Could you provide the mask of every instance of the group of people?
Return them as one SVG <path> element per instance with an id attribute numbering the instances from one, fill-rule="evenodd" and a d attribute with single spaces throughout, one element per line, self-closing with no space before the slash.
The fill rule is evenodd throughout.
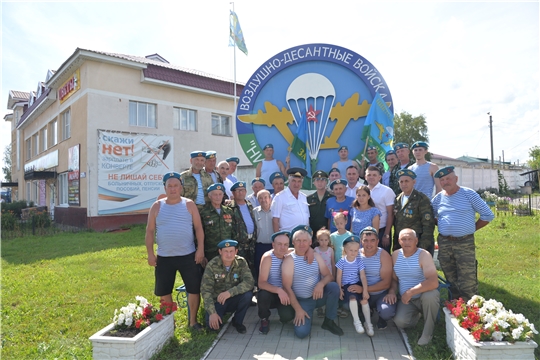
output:
<path id="1" fill-rule="evenodd" d="M 308 197 L 300 191 L 306 174 L 306 169 L 290 167 L 289 158 L 284 163 L 273 158 L 273 145 L 268 143 L 264 148 L 265 158 L 257 167 L 249 196 L 246 182 L 238 181 L 233 174 L 240 160 L 235 156 L 217 164 L 215 151 L 196 151 L 191 153 L 191 168 L 181 173 L 171 172 L 164 175 L 165 196 L 152 205 L 148 218 L 146 241 L 149 265 L 155 267 L 155 293 L 163 301 L 171 302 L 176 272 L 180 272 L 185 284 L 190 310 L 189 326 L 198 331 L 204 327 L 197 322 L 197 310 L 203 297 L 207 327 L 219 330 L 225 312 L 235 312 L 232 324 L 240 334 L 247 332 L 242 320 L 256 293 L 261 333 L 268 334 L 270 327 L 270 309 L 277 308 L 281 323 L 293 322 L 296 336 L 303 338 L 310 334 L 314 310 L 323 320 L 322 328 L 338 336 L 344 333 L 335 320 L 351 313 L 355 330 L 373 337 L 372 313 L 378 313 L 377 329 L 384 329 L 391 318 L 398 327 L 414 326 L 422 313 L 425 325 L 418 344 L 426 346 L 431 340 L 439 306 L 438 278 L 432 256 L 434 251 L 434 226 L 438 226 L 439 261 L 454 297 L 471 298 L 477 291 L 474 233 L 493 219 L 493 213 L 475 191 L 457 185 L 458 178 L 452 166 L 441 169 L 424 158 L 429 146 L 424 142 L 415 142 L 411 147 L 416 161 L 409 160 L 409 144 L 399 143 L 386 156 L 387 166 L 377 161 L 377 147 L 367 147 L 368 164 L 349 160 L 347 146 L 338 149 L 339 159 L 328 173 L 320 170 L 311 175 L 316 191 Z M 157 242 L 157 256 L 153 244 Z"/>

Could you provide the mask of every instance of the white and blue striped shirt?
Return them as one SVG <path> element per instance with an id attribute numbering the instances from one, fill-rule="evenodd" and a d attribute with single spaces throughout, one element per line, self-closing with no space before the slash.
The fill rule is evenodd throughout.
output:
<path id="1" fill-rule="evenodd" d="M 361 257 L 357 256 L 353 261 L 354 262 L 349 262 L 344 255 L 338 262 L 335 266 L 342 271 L 342 283 L 341 281 L 342 286 L 345 285 L 357 284 L 360 280 L 359 275 L 361 271 L 365 269 L 364 264 Z"/>
<path id="2" fill-rule="evenodd" d="M 402 295 L 408 290 L 426 280 L 423 271 L 424 270 L 420 267 L 419 260 L 419 254 L 424 250 L 419 249 L 412 255 L 408 257 L 405 257 L 401 248 L 398 254 L 398 258 L 394 266 L 394 271 L 399 281 L 399 293 Z M 416 294 L 411 298 L 417 298 L 421 296 L 421 294 Z"/>
<path id="3" fill-rule="evenodd" d="M 320 280 L 320 274 L 318 261 L 316 259 L 309 265 L 303 256 L 296 255 L 294 252 L 289 255 L 294 259 L 294 272 L 292 285 L 292 289 L 296 297 L 301 298 L 309 298 L 313 297 L 313 291 L 315 287 Z"/>
<path id="4" fill-rule="evenodd" d="M 374 256 L 367 257 L 360 252 L 360 255 L 364 263 L 366 276 L 368 285 L 369 286 L 379 283 L 382 279 L 380 275 L 381 269 L 381 264 L 380 257 L 382 249 L 378 248 L 377 252 Z M 369 295 L 376 295 L 381 293 L 386 290 L 381 290 L 376 292 L 370 292 Z"/>
<path id="5" fill-rule="evenodd" d="M 452 195 L 445 195 L 444 192 L 439 192 L 431 201 L 435 216 L 438 220 L 438 229 L 440 234 L 447 236 L 461 237 L 467 235 L 473 234 L 476 229 L 475 225 L 476 221 L 475 217 L 475 213 L 480 213 L 480 220 L 486 221 L 490 221 L 494 219 L 494 215 L 488 206 L 474 190 L 464 187 L 460 187 L 458 191 Z"/>
<path id="6" fill-rule="evenodd" d="M 273 251 L 271 254 L 271 265 L 267 281 L 270 285 L 282 288 L 282 276 L 281 267 L 283 259 L 277 258 L 274 253 Z"/>

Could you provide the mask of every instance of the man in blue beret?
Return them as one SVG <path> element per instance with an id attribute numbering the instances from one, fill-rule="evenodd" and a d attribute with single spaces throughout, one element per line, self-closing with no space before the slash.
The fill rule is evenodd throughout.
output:
<path id="1" fill-rule="evenodd" d="M 190 154 L 191 158 L 190 160 L 191 166 L 189 169 L 181 173 L 181 177 L 184 185 L 182 196 L 186 197 L 195 202 L 199 210 L 209 201 L 207 194 L 207 188 L 214 183 L 211 177 L 204 169 L 206 158 L 206 153 L 203 151 L 195 151 Z"/>
<path id="2" fill-rule="evenodd" d="M 238 181 L 235 175 L 234 174 L 238 165 L 240 161 L 241 160 L 237 157 L 235 157 L 234 156 L 226 159 L 226 160 L 229 164 L 229 175 L 227 176 L 229 180 L 233 183 L 234 183 Z"/>
<path id="3" fill-rule="evenodd" d="M 256 224 L 257 231 L 257 235 L 255 247 L 255 269 L 256 279 L 258 279 L 258 273 L 260 266 L 261 259 L 264 253 L 272 249 L 272 242 L 271 237 L 274 232 L 273 229 L 273 225 L 272 221 L 273 219 L 270 207 L 271 205 L 271 196 L 267 189 L 263 189 L 257 192 L 257 197 L 260 205 L 253 208 L 252 214 L 253 214 Z"/>
<path id="4" fill-rule="evenodd" d="M 418 247 L 427 250 L 433 257 L 434 251 L 434 233 L 435 221 L 430 200 L 426 195 L 418 191 L 415 187 L 417 176 L 415 172 L 409 169 L 398 170 L 397 175 L 402 192 L 396 198 L 394 204 L 394 244 L 393 249 L 394 251 L 400 248 L 397 235 L 402 230 L 406 228 L 415 230 L 418 238 Z"/>
<path id="5" fill-rule="evenodd" d="M 217 246 L 219 250 L 219 255 L 211 260 L 206 267 L 203 276 L 201 286 L 201 292 L 204 302 L 206 313 L 206 319 L 207 325 L 210 329 L 217 330 L 221 327 L 225 313 L 234 313 L 231 325 L 241 334 L 246 333 L 246 328 L 243 324 L 244 317 L 251 303 L 253 292 L 254 280 L 248 265 L 244 258 L 237 255 L 238 251 L 237 247 L 238 243 L 234 240 L 227 239 L 220 242 Z"/>
<path id="6" fill-rule="evenodd" d="M 272 202 L 271 208 L 273 219 L 273 231 L 276 232 L 283 230 L 289 231 L 297 225 L 309 223 L 309 209 L 306 196 L 300 191 L 302 186 L 304 176 L 307 174 L 305 169 L 299 168 L 290 168 L 287 172 L 288 174 L 289 186 L 278 194 L 276 194 Z"/>
<path id="7" fill-rule="evenodd" d="M 263 147 L 264 159 L 257 164 L 256 171 L 256 176 L 264 179 L 266 183 L 266 189 L 273 193 L 272 182 L 270 179 L 270 175 L 278 172 L 285 173 L 288 168 L 285 167 L 282 161 L 273 158 L 274 152 L 274 146 L 271 144 L 267 144 Z"/>
<path id="8" fill-rule="evenodd" d="M 406 169 L 413 165 L 414 161 L 410 159 L 410 152 L 409 145 L 405 143 L 398 143 L 394 146 L 394 150 L 398 158 L 399 163 L 392 168 L 389 183 L 390 183 L 390 187 L 394 192 L 396 196 L 401 192 L 398 181 L 397 177 L 397 173 L 399 170 Z"/>
<path id="9" fill-rule="evenodd" d="M 435 189 L 435 194 L 441 191 L 440 180 L 433 177 L 439 168 L 435 163 L 429 162 L 424 158 L 428 152 L 428 143 L 421 141 L 416 141 L 411 147 L 416 162 L 408 168 L 413 171 L 414 171 L 417 177 L 416 180 L 415 189 L 423 193 L 430 199 L 433 197 Z"/>
<path id="10" fill-rule="evenodd" d="M 216 172 L 217 155 L 216 151 L 210 150 L 205 152 L 205 166 L 204 168 L 207 173 L 212 176 L 213 183 L 223 183 L 223 180 L 217 171 Z"/>
<path id="11" fill-rule="evenodd" d="M 382 184 L 388 187 L 389 187 L 390 183 L 390 177 L 392 169 L 398 164 L 398 159 L 396 154 L 394 150 L 389 150 L 386 154 L 386 155 L 385 159 L 388 166 L 388 171 L 384 172 L 382 176 Z"/>
<path id="12" fill-rule="evenodd" d="M 453 165 L 438 170 L 434 176 L 440 179 L 442 190 L 431 200 L 439 233 L 437 240 L 439 247 L 439 253 L 438 258 L 446 279 L 451 285 L 451 291 L 454 298 L 462 297 L 466 301 L 478 293 L 477 264 L 475 253 L 475 242 L 474 233 L 485 226 L 494 219 L 494 215 L 489 207 L 474 190 L 457 185 L 458 177 L 455 173 Z M 476 221 L 476 212 L 481 216 Z"/>
<path id="13" fill-rule="evenodd" d="M 264 189 L 266 184 L 265 180 L 261 178 L 255 177 L 251 182 L 251 188 L 253 192 L 249 195 L 245 199 L 251 203 L 253 207 L 256 207 L 260 205 L 257 199 L 257 196 L 258 192 Z"/>
<path id="14" fill-rule="evenodd" d="M 189 326 L 196 331 L 202 329 L 196 318 L 200 303 L 200 288 L 202 273 L 202 264 L 204 260 L 204 234 L 198 210 L 194 202 L 188 198 L 182 197 L 183 186 L 180 173 L 174 172 L 168 172 L 163 178 L 166 197 L 153 203 L 149 211 L 145 239 L 148 261 L 148 265 L 155 267 L 155 295 L 160 297 L 161 302 L 172 303 L 172 295 L 177 271 L 180 273 L 186 287 L 188 304 L 190 311 Z M 154 242 L 157 243 L 157 257 L 154 249 Z"/>
<path id="15" fill-rule="evenodd" d="M 280 172 L 276 172 L 271 174 L 269 180 L 271 184 L 272 190 L 270 190 L 266 189 L 271 193 L 272 199 L 279 193 L 285 189 L 285 181 L 286 179 L 284 174 Z"/>
<path id="16" fill-rule="evenodd" d="M 333 195 L 327 190 L 328 176 L 323 170 L 318 170 L 312 175 L 312 180 L 316 190 L 313 194 L 307 196 L 307 203 L 308 201 L 310 215 L 309 220 L 309 226 L 313 229 L 314 235 L 312 240 L 316 242 L 316 234 L 319 229 L 327 226 L 328 219 L 325 217 L 327 200 Z"/>
<path id="17" fill-rule="evenodd" d="M 362 167 L 360 173 L 360 177 L 365 178 L 365 170 L 370 166 L 374 166 L 378 167 L 382 175 L 384 176 L 385 170 L 384 164 L 378 160 L 378 150 L 376 146 L 368 146 L 367 149 L 367 157 L 369 161 L 366 165 L 363 164 L 364 160 L 362 158 Z"/>
<path id="18" fill-rule="evenodd" d="M 339 159 L 337 162 L 333 163 L 332 168 L 338 168 L 341 174 L 345 175 L 346 173 L 346 169 L 350 166 L 354 166 L 357 168 L 358 172 L 360 172 L 360 168 L 358 164 L 354 161 L 348 158 L 349 154 L 348 147 L 343 145 L 339 147 L 338 151 Z"/>
<path id="19" fill-rule="evenodd" d="M 351 210 L 352 204 L 355 199 L 354 197 L 346 196 L 346 191 L 348 182 L 344 179 L 337 179 L 330 183 L 330 189 L 333 191 L 334 197 L 332 197 L 327 200 L 326 207 L 325 216 L 327 220 L 327 228 L 332 233 L 338 230 L 333 222 L 335 213 L 342 212 L 347 216 L 347 220 L 346 229 L 350 231 L 351 221 L 350 216 L 348 216 Z"/>

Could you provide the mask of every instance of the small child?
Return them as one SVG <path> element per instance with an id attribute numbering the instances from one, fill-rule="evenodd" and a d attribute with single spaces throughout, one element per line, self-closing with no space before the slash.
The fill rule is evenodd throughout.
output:
<path id="1" fill-rule="evenodd" d="M 335 264 L 334 250 L 330 241 L 330 231 L 323 227 L 317 233 L 317 238 L 318 246 L 313 250 L 322 256 L 322 258 L 330 271 L 331 274 L 334 274 Z M 317 316 L 321 318 L 324 317 L 324 311 L 322 307 L 317 309 Z"/>
<path id="2" fill-rule="evenodd" d="M 368 305 L 369 294 L 368 290 L 364 264 L 361 257 L 359 256 L 360 242 L 358 236 L 352 235 L 343 241 L 343 257 L 336 263 L 337 273 L 336 280 L 340 288 L 340 300 L 349 301 L 349 305 L 356 331 L 360 334 L 364 333 L 364 329 L 360 320 L 358 310 L 358 301 L 361 299 L 362 311 L 366 320 L 364 324 L 366 328 L 367 336 L 374 336 L 374 330 L 371 321 L 369 303 Z M 364 284 L 361 296 L 354 285 L 361 285 Z"/>
<path id="3" fill-rule="evenodd" d="M 337 212 L 333 213 L 333 220 L 337 230 L 330 235 L 332 246 L 334 250 L 334 264 L 338 262 L 341 259 L 343 251 L 343 244 L 344 240 L 354 234 L 346 230 L 347 218 L 348 213 L 347 211 L 343 212 Z M 348 312 L 344 309 L 341 306 L 338 310 L 338 316 L 341 318 L 345 318 L 348 316 Z M 334 266 L 332 273 L 336 279 L 336 269 Z"/>

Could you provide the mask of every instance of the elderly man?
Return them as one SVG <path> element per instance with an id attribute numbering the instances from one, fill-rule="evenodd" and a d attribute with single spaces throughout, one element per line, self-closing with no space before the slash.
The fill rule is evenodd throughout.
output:
<path id="1" fill-rule="evenodd" d="M 394 204 L 395 196 L 392 190 L 388 187 L 380 183 L 381 175 L 378 168 L 371 165 L 366 171 L 366 179 L 371 192 L 371 197 L 381 213 L 379 225 L 379 246 L 390 253 L 392 244 L 391 237 L 391 232 L 394 216 Z"/>
<path id="2" fill-rule="evenodd" d="M 214 330 L 218 330 L 222 324 L 222 320 L 225 313 L 230 312 L 234 312 L 234 317 L 231 323 L 238 333 L 242 334 L 246 333 L 246 328 L 243 324 L 244 317 L 250 305 L 253 294 L 252 290 L 254 285 L 254 280 L 246 262 L 243 258 L 237 255 L 237 248 L 238 243 L 236 241 L 227 239 L 218 244 L 219 252 L 219 256 L 212 259 L 207 265 L 202 279 L 201 292 L 204 302 L 207 326 Z"/>
<path id="3" fill-rule="evenodd" d="M 370 308 L 375 309 L 379 316 L 377 327 L 380 330 L 387 328 L 387 321 L 395 315 L 396 307 L 395 303 L 391 304 L 384 300 L 392 281 L 392 261 L 391 257 L 388 253 L 378 246 L 378 234 L 375 228 L 371 227 L 366 227 L 360 233 L 362 247 L 360 250 L 360 255 L 364 263 L 367 280 L 368 290 L 370 297 L 368 301 Z M 363 286 L 359 285 L 351 285 L 348 290 L 354 293 L 362 294 L 363 290 Z M 344 302 L 344 306 L 348 305 Z"/>
<path id="4" fill-rule="evenodd" d="M 266 144 L 263 148 L 264 157 L 265 157 L 262 161 L 257 164 L 256 171 L 256 177 L 260 177 L 264 179 L 266 183 L 266 189 L 272 193 L 273 189 L 271 185 L 270 175 L 278 172 L 285 173 L 287 169 L 286 169 L 284 165 L 280 160 L 274 159 L 274 148 L 273 144 Z"/>
<path id="5" fill-rule="evenodd" d="M 399 235 L 400 249 L 393 252 L 392 257 L 394 269 L 392 284 L 388 294 L 385 298 L 386 302 L 393 304 L 397 302 L 397 310 L 393 321 L 399 328 L 415 327 L 421 313 L 424 318 L 424 328 L 421 336 L 418 341 L 418 345 L 422 346 L 426 345 L 431 341 L 437 316 L 439 310 L 440 296 L 438 289 L 438 277 L 432 257 L 427 251 L 417 247 L 418 240 L 413 229 L 403 229 Z M 398 283 L 399 287 L 400 301 L 397 300 Z"/>
<path id="6" fill-rule="evenodd" d="M 323 171 L 319 170 L 314 173 L 312 177 L 313 183 L 316 189 L 314 193 L 306 197 L 309 207 L 310 216 L 309 217 L 309 224 L 314 233 L 313 240 L 314 242 L 316 239 L 316 234 L 319 229 L 327 226 L 328 219 L 325 217 L 327 200 L 332 196 L 326 188 L 328 180 L 328 175 Z"/>
<path id="7" fill-rule="evenodd" d="M 219 174 L 225 189 L 225 195 L 226 193 L 228 199 L 232 199 L 232 193 L 230 189 L 234 183 L 230 180 L 227 176 L 229 172 L 229 163 L 226 161 L 221 161 L 218 165 L 218 170 L 217 170 Z"/>
<path id="8" fill-rule="evenodd" d="M 217 244 L 226 239 L 236 238 L 238 227 L 236 223 L 237 219 L 234 215 L 234 210 L 222 203 L 225 188 L 223 184 L 217 183 L 208 187 L 207 192 L 211 201 L 201 209 L 200 215 L 204 231 L 205 259 L 204 266 L 209 261 L 218 255 Z"/>
<path id="9" fill-rule="evenodd" d="M 415 189 L 423 193 L 430 199 L 433 197 L 434 187 L 435 189 L 435 193 L 441 192 L 441 188 L 439 179 L 433 177 L 439 168 L 435 163 L 429 162 L 424 158 L 428 152 L 428 143 L 421 141 L 416 141 L 411 147 L 414 156 L 416 160 L 416 162 L 408 168 L 415 172 L 417 176 L 415 187 Z"/>
<path id="10" fill-rule="evenodd" d="M 338 150 L 339 160 L 332 165 L 333 168 L 338 168 L 340 172 L 340 174 L 346 174 L 346 171 L 349 166 L 355 166 L 359 172 L 360 168 L 358 164 L 354 161 L 348 158 L 349 154 L 347 146 L 341 146 Z"/>
<path id="11" fill-rule="evenodd" d="M 172 291 L 174 286 L 177 270 L 184 281 L 188 297 L 188 304 L 190 310 L 189 326 L 196 331 L 202 329 L 196 318 L 200 303 L 200 288 L 202 273 L 201 263 L 204 259 L 204 235 L 198 210 L 193 201 L 181 196 L 183 188 L 180 174 L 176 172 L 171 172 L 162 177 L 167 197 L 157 201 L 151 206 L 148 217 L 145 240 L 149 265 L 155 267 L 155 295 L 160 297 L 161 301 L 172 303 Z M 154 237 L 157 244 L 157 258 L 154 250 Z M 196 237 L 197 249 L 195 247 L 194 237 Z"/>
<path id="12" fill-rule="evenodd" d="M 397 171 L 397 175 L 402 192 L 396 198 L 394 204 L 394 229 L 396 236 L 395 235 L 393 251 L 397 250 L 399 247 L 397 236 L 402 229 L 409 228 L 415 230 L 419 240 L 418 247 L 427 250 L 433 257 L 434 251 L 434 234 L 435 221 L 430 200 L 427 196 L 415 189 L 415 185 L 417 176 L 414 171 L 407 169 Z"/>
<path id="13" fill-rule="evenodd" d="M 365 169 L 370 166 L 375 166 L 379 168 L 381 175 L 385 175 L 385 169 L 384 164 L 378 161 L 378 151 L 377 147 L 373 146 L 368 146 L 367 149 L 367 157 L 369 161 L 369 163 L 362 167 L 361 171 L 360 172 L 360 176 L 365 179 Z"/>
<path id="14" fill-rule="evenodd" d="M 290 303 L 295 312 L 294 323 L 294 331 L 296 336 L 302 339 L 310 334 L 314 309 L 326 305 L 325 317 L 322 328 L 336 335 L 343 336 L 343 331 L 334 321 L 337 317 L 337 311 L 340 292 L 339 286 L 333 280 L 333 276 L 319 254 L 314 253 L 314 261 L 310 264 L 303 258 L 311 247 L 312 230 L 306 225 L 304 230 L 297 230 L 292 234 L 294 251 L 282 261 L 282 279 L 283 287 L 290 298 Z"/>
<path id="15" fill-rule="evenodd" d="M 437 240 L 439 247 L 439 254 L 438 258 L 447 281 L 451 284 L 451 291 L 454 298 L 462 297 L 467 301 L 477 293 L 478 286 L 477 271 L 477 263 L 475 255 L 475 244 L 474 233 L 485 226 L 494 219 L 494 214 L 487 205 L 474 190 L 465 187 L 461 187 L 457 184 L 458 178 L 454 172 L 454 167 L 450 166 L 439 170 L 434 176 L 439 179 L 443 190 L 432 199 L 432 204 L 439 231 Z M 476 212 L 480 215 L 479 220 L 475 218 Z"/>
<path id="16" fill-rule="evenodd" d="M 234 173 L 236 171 L 237 165 L 238 165 L 240 161 L 238 157 L 230 157 L 225 160 L 229 163 L 229 173 L 227 177 L 232 183 L 234 183 L 238 181 Z"/>
<path id="17" fill-rule="evenodd" d="M 281 323 L 286 323 L 294 318 L 294 310 L 290 305 L 290 300 L 282 285 L 282 274 L 281 267 L 284 257 L 289 251 L 288 247 L 290 241 L 289 237 L 290 233 L 286 231 L 283 231 L 272 234 L 271 239 L 271 250 L 264 253 L 260 265 L 260 270 L 258 280 L 259 290 L 257 294 L 257 298 L 258 314 L 261 321 L 259 332 L 263 334 L 268 334 L 270 325 L 269 318 L 271 314 L 270 309 L 277 308 Z"/>
<path id="18" fill-rule="evenodd" d="M 183 185 L 183 196 L 195 202 L 199 210 L 209 201 L 206 189 L 214 183 L 210 175 L 204 170 L 206 153 L 202 151 L 195 151 L 190 154 L 191 158 L 190 162 L 191 166 L 189 169 L 181 173 L 181 177 Z"/>
<path id="19" fill-rule="evenodd" d="M 385 159 L 389 170 L 385 172 L 382 176 L 382 184 L 389 187 L 390 183 L 390 177 L 392 169 L 398 164 L 398 159 L 396 154 L 394 150 L 389 150 L 386 154 L 386 155 Z"/>
<path id="20" fill-rule="evenodd" d="M 300 192 L 302 185 L 303 179 L 307 174 L 305 169 L 299 168 L 292 168 L 287 171 L 289 178 L 289 187 L 282 191 L 274 197 L 271 208 L 273 219 L 273 231 L 276 232 L 284 230 L 290 231 L 297 226 L 309 223 L 309 210 L 306 195 Z"/>
<path id="21" fill-rule="evenodd" d="M 346 177 L 347 183 L 345 195 L 349 197 L 356 198 L 356 190 L 362 185 L 359 180 L 359 172 L 357 168 L 353 166 L 349 166 L 346 170 Z"/>
<path id="22" fill-rule="evenodd" d="M 338 231 L 336 227 L 333 220 L 334 218 L 334 214 L 338 212 L 343 212 L 347 216 L 347 220 L 346 229 L 350 231 L 351 222 L 351 218 L 347 215 L 350 213 L 352 205 L 355 199 L 354 197 L 350 197 L 345 195 L 347 186 L 347 180 L 343 179 L 339 179 L 333 181 L 330 185 L 330 189 L 334 192 L 334 197 L 327 199 L 325 216 L 327 219 L 327 227 L 331 233 Z"/>
<path id="23" fill-rule="evenodd" d="M 265 180 L 259 177 L 254 177 L 256 178 L 252 179 L 251 186 L 253 192 L 249 195 L 245 199 L 251 203 L 253 207 L 256 207 L 260 205 L 260 204 L 257 197 L 258 192 L 264 189 L 266 184 Z"/>
<path id="24" fill-rule="evenodd" d="M 399 143 L 394 146 L 394 150 L 398 158 L 398 164 L 393 167 L 391 171 L 390 180 L 389 179 L 390 187 L 394 192 L 396 196 L 401 192 L 398 181 L 397 176 L 397 171 L 408 168 L 414 164 L 414 161 L 410 160 L 409 156 L 410 154 L 409 145 L 405 143 Z"/>
<path id="25" fill-rule="evenodd" d="M 267 190 L 271 193 L 272 199 L 279 193 L 285 189 L 285 181 L 286 179 L 283 173 L 279 172 L 277 172 L 270 175 L 270 181 L 272 188 L 273 191 L 269 190 Z"/>
<path id="26" fill-rule="evenodd" d="M 256 223 L 257 231 L 257 237 L 255 247 L 255 272 L 256 276 L 255 279 L 258 279 L 260 264 L 263 254 L 272 249 L 272 241 L 271 237 L 273 233 L 272 214 L 270 208 L 272 200 L 270 194 L 267 190 L 264 189 L 259 191 L 257 196 L 261 205 L 254 207 L 252 212 Z"/>
<path id="27" fill-rule="evenodd" d="M 205 152 L 205 171 L 212 176 L 213 183 L 223 183 L 223 180 L 219 174 L 216 170 L 217 155 L 216 151 L 210 150 Z"/>

